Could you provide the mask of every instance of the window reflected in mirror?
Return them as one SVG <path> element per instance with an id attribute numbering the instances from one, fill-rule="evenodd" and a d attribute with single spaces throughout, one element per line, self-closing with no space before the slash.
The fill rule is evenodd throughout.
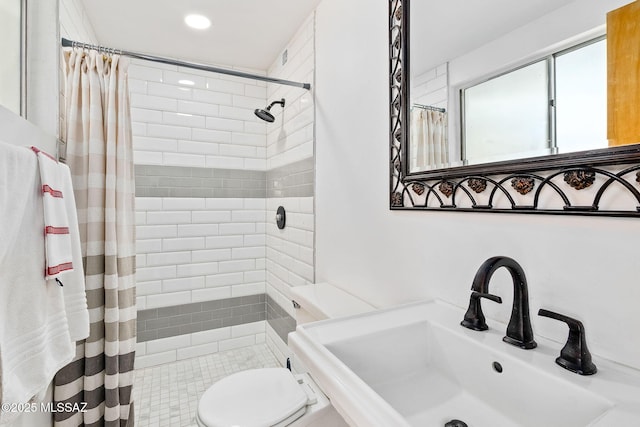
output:
<path id="1" fill-rule="evenodd" d="M 559 52 L 526 66 L 507 72 L 481 83 L 462 89 L 461 93 L 462 115 L 462 145 L 463 163 L 467 165 L 603 148 L 608 147 L 606 135 L 607 105 L 606 41 L 602 38 Z"/>

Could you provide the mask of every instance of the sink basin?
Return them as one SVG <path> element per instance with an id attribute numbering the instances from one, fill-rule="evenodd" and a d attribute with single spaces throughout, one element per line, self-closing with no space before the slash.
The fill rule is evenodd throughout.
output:
<path id="1" fill-rule="evenodd" d="M 330 398 L 335 407 L 352 426 L 443 426 L 454 418 L 463 421 L 471 427 L 554 427 L 610 426 L 621 421 L 640 426 L 640 375 L 637 371 L 594 358 L 600 372 L 594 376 L 582 377 L 565 370 L 554 363 L 562 345 L 537 337 L 538 349 L 523 350 L 501 342 L 505 326 L 489 323 L 491 330 L 482 332 L 471 331 L 458 325 L 464 312 L 458 308 L 439 301 L 430 301 L 346 318 L 301 325 L 289 338 L 290 347 Z"/>

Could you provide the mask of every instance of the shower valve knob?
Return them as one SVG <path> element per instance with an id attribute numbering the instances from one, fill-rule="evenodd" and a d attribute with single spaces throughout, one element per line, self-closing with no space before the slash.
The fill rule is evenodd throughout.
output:
<path id="1" fill-rule="evenodd" d="M 286 221 L 286 214 L 285 210 L 283 206 L 279 206 L 275 217 L 277 226 L 280 229 L 284 229 Z"/>

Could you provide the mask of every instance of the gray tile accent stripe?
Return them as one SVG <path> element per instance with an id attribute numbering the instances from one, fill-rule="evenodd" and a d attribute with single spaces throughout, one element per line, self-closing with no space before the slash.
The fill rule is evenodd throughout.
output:
<path id="1" fill-rule="evenodd" d="M 309 197 L 314 196 L 314 158 L 311 157 L 300 161 L 271 170 L 266 173 L 267 195 L 268 198 L 286 197 Z"/>
<path id="2" fill-rule="evenodd" d="M 288 334 L 296 329 L 296 320 L 287 313 L 274 299 L 267 295 L 266 300 L 267 320 L 269 324 L 284 342 L 288 344 Z"/>
<path id="3" fill-rule="evenodd" d="M 137 311 L 137 341 L 141 342 L 224 327 L 266 320 L 266 299 L 265 294 L 254 295 L 217 300 Z"/>
<path id="4" fill-rule="evenodd" d="M 266 198 L 266 172 L 262 171 L 170 166 L 142 165 L 135 165 L 136 197 L 191 197 L 214 198 Z"/>

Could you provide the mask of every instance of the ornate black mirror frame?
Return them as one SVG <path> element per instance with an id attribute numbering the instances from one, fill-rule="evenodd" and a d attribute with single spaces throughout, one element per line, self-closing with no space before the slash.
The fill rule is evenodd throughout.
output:
<path id="1" fill-rule="evenodd" d="M 409 58 L 409 0 L 389 0 L 390 86 L 390 209 L 395 210 L 422 210 L 481 212 L 590 215 L 640 217 L 640 144 L 563 154 L 413 173 L 408 173 L 407 146 L 409 131 L 409 89 L 410 85 Z M 607 196 L 607 190 L 627 192 L 624 198 Z"/>

